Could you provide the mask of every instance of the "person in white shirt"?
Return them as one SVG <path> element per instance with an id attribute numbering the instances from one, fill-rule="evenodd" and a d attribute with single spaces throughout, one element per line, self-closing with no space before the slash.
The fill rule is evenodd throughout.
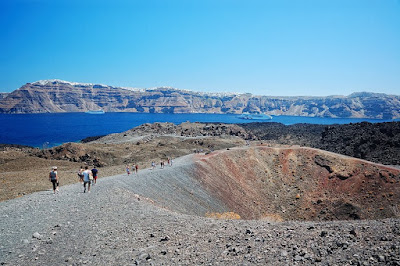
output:
<path id="1" fill-rule="evenodd" d="M 86 185 L 88 185 L 88 192 L 90 193 L 91 180 L 91 176 L 92 174 L 90 170 L 89 171 L 88 166 L 85 166 L 85 170 L 83 172 L 83 178 L 84 194 L 86 191 Z"/>

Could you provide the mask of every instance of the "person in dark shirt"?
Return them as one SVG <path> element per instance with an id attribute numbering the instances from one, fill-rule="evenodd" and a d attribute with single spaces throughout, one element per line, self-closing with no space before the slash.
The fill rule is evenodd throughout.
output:
<path id="1" fill-rule="evenodd" d="M 91 170 L 93 178 L 93 182 L 91 183 L 95 184 L 97 183 L 98 171 L 96 168 L 96 166 L 93 166 L 95 167 Z"/>
<path id="2" fill-rule="evenodd" d="M 55 165 L 53 168 L 52 166 L 52 170 L 49 174 L 49 179 L 52 183 L 53 185 L 53 191 L 55 195 L 56 191 L 58 192 L 58 179 L 57 168 Z"/>

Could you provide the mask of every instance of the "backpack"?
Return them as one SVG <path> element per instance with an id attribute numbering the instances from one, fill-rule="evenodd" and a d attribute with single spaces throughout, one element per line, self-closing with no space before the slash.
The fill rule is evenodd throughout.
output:
<path id="1" fill-rule="evenodd" d="M 56 172 L 52 171 L 50 173 L 50 177 L 51 181 L 55 181 L 56 180 L 56 176 L 57 176 Z"/>

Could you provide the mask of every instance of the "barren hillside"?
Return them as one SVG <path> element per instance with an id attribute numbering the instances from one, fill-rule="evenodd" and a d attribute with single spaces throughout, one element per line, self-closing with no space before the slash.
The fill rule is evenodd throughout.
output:
<path id="1" fill-rule="evenodd" d="M 392 217 L 398 215 L 393 207 L 399 204 L 399 194 L 400 170 L 313 149 L 294 147 L 275 148 L 262 146 L 253 146 L 215 151 L 208 154 L 195 154 L 176 159 L 173 165 L 163 168 L 143 169 L 136 175 L 120 175 L 100 179 L 89 193 L 82 193 L 81 183 L 62 187 L 58 194 L 53 195 L 51 190 L 44 191 L 1 203 L 0 264 L 13 265 L 103 265 L 107 264 L 134 265 L 208 264 L 233 265 L 241 264 L 274 265 L 396 265 L 400 260 L 400 224 L 398 218 L 351 221 L 347 219 L 362 219 Z M 221 220 L 205 217 L 223 217 L 236 219 L 240 216 L 245 219 L 254 218 L 261 220 Z M 298 221 L 300 218 L 317 220 L 346 219 L 342 221 Z M 309 214 L 321 209 L 317 217 Z"/>
<path id="2" fill-rule="evenodd" d="M 242 218 L 249 219 L 304 220 L 338 220 L 361 219 L 381 219 L 398 215 L 397 210 L 400 205 L 400 170 L 385 166 L 320 150 L 302 147 L 274 147 L 257 146 L 249 148 L 236 148 L 229 150 L 216 152 L 205 156 L 201 156 L 196 163 L 196 176 L 208 190 L 212 191 L 215 196 L 227 204 L 231 210 L 239 214 Z"/>

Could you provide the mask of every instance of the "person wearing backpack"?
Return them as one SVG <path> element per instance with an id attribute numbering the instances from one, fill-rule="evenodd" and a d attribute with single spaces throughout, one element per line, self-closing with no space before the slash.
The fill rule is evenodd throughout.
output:
<path id="1" fill-rule="evenodd" d="M 77 174 L 78 176 L 79 182 L 83 183 L 83 172 L 84 170 L 82 165 L 80 168 L 80 169 Z"/>
<path id="2" fill-rule="evenodd" d="M 52 166 L 52 170 L 49 174 L 49 181 L 51 181 L 53 186 L 53 193 L 55 194 L 57 189 L 58 192 L 58 181 L 57 168 L 55 165 L 53 168 Z"/>

